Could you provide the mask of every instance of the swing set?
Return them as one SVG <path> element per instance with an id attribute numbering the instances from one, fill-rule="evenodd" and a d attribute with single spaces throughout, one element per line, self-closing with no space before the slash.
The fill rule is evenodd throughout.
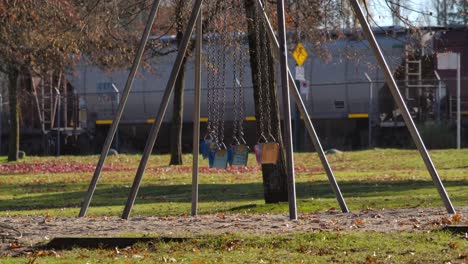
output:
<path id="1" fill-rule="evenodd" d="M 128 219 L 136 198 L 142 178 L 161 126 L 170 98 L 193 32 L 196 26 L 194 119 L 193 138 L 192 199 L 192 216 L 197 215 L 198 205 L 198 193 L 199 149 L 211 168 L 227 168 L 228 164 L 232 166 L 242 166 L 247 164 L 249 149 L 245 141 L 243 124 L 245 108 L 244 93 L 244 73 L 245 55 L 236 35 L 229 35 L 229 26 L 240 30 L 245 26 L 246 20 L 242 20 L 242 0 L 219 1 L 234 17 L 234 25 L 229 25 L 225 17 L 217 17 L 221 20 L 207 28 L 205 53 L 208 93 L 207 92 L 208 114 L 207 132 L 200 144 L 200 118 L 202 66 L 202 42 L 203 38 L 202 19 L 202 0 L 195 0 L 192 11 L 179 48 L 155 121 L 151 129 L 122 215 L 122 219 Z M 272 48 L 280 66 L 284 129 L 284 141 L 288 182 L 289 216 L 291 220 L 297 219 L 294 163 L 292 143 L 291 107 L 290 100 L 291 95 L 299 109 L 312 142 L 326 173 L 342 212 L 349 212 L 334 175 L 288 66 L 284 6 L 284 0 L 277 0 L 278 38 L 275 34 L 261 0 L 254 0 L 258 16 L 255 31 L 256 46 L 255 53 L 261 54 Z M 396 83 L 364 14 L 357 0 L 350 0 L 351 5 L 381 69 L 394 99 L 400 110 L 414 142 L 422 157 L 448 213 L 454 214 L 455 210 L 399 91 Z M 110 128 L 88 190 L 78 217 L 83 217 L 88 209 L 103 167 L 118 126 L 150 34 L 161 0 L 154 0 L 144 31 L 115 116 Z M 259 164 L 274 164 L 278 161 L 279 151 L 279 144 L 272 134 L 272 122 L 269 116 L 271 104 L 269 90 L 269 76 L 257 75 L 257 83 L 262 86 L 258 97 L 259 109 L 258 117 L 259 127 L 259 139 L 253 149 Z M 233 64 L 233 76 L 232 80 L 234 116 L 232 139 L 226 146 L 225 134 L 226 78 L 226 63 L 230 60 Z M 263 59 L 258 62 L 259 69 L 267 67 L 267 62 Z M 271 48 L 267 43 L 266 38 L 271 42 Z M 220 15 L 211 13 L 212 18 Z"/>
<path id="2" fill-rule="evenodd" d="M 241 38 L 233 34 L 229 35 L 228 28 L 231 26 L 240 32 L 246 32 L 246 21 L 241 19 L 243 10 L 242 2 L 233 0 L 220 3 L 220 9 L 229 10 L 231 15 L 240 19 L 232 19 L 232 25 L 228 20 L 216 16 L 215 12 L 210 12 L 213 22 L 208 30 L 207 47 L 205 54 L 207 69 L 207 95 L 208 111 L 207 132 L 200 146 L 203 158 L 208 159 L 210 168 L 226 169 L 228 165 L 233 166 L 247 166 L 249 147 L 244 138 L 243 120 L 245 119 L 244 75 L 246 62 L 245 57 L 246 50 L 242 47 Z M 257 163 L 262 164 L 277 164 L 279 155 L 279 145 L 272 133 L 272 119 L 267 117 L 267 113 L 271 113 L 271 105 L 269 84 L 270 76 L 262 76 L 262 71 L 259 71 L 257 82 L 259 86 L 259 136 L 258 143 L 254 147 Z M 227 145 L 225 141 L 226 88 L 228 84 L 232 87 L 234 117 L 232 127 L 232 141 Z M 255 52 L 264 56 L 267 52 L 267 41 L 260 41 L 268 38 L 265 30 L 260 30 L 265 24 L 255 23 L 255 38 L 257 43 Z M 233 74 L 232 83 L 227 83 L 226 76 L 228 53 L 232 64 Z M 268 67 L 264 60 L 257 60 L 257 70 Z"/>

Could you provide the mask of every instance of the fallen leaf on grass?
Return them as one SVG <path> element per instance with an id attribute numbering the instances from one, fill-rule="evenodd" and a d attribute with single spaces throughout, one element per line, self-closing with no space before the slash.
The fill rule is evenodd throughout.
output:
<path id="1" fill-rule="evenodd" d="M 48 213 L 47 212 L 45 216 L 44 217 L 43 223 L 44 221 L 44 223 L 51 220 L 52 218 L 52 216 Z"/>
<path id="2" fill-rule="evenodd" d="M 225 247 L 227 251 L 232 251 L 237 248 L 242 244 L 243 240 L 233 240 L 235 241 L 230 241 L 226 243 Z"/>
<path id="3" fill-rule="evenodd" d="M 296 250 L 300 253 L 306 254 L 310 254 L 312 252 L 311 249 L 306 246 L 302 245 Z"/>
<path id="4" fill-rule="evenodd" d="M 334 226 L 333 229 L 335 231 L 342 231 L 344 228 L 340 226 Z"/>
<path id="5" fill-rule="evenodd" d="M 451 242 L 450 241 L 449 246 L 451 249 L 456 249 L 460 248 L 460 244 L 457 242 Z"/>
<path id="6" fill-rule="evenodd" d="M 36 173 L 34 174 L 43 173 L 76 173 L 91 172 L 95 170 L 96 165 L 94 164 L 75 163 L 69 162 L 51 161 L 46 162 L 36 163 L 27 163 L 5 164 L 0 164 L 0 168 L 1 174 L 23 174 Z M 126 169 L 118 166 L 110 165 L 104 165 L 103 171 L 117 171 L 124 170 Z M 42 183 L 38 179 L 37 183 Z"/>
<path id="7" fill-rule="evenodd" d="M 434 220 L 431 221 L 430 224 L 437 226 L 447 225 L 452 224 L 452 221 L 449 219 L 445 217 L 444 217 Z"/>
<path id="8" fill-rule="evenodd" d="M 377 263 L 377 261 L 376 257 L 371 256 L 367 256 L 365 262 L 365 264 L 373 264 Z"/>
<path id="9" fill-rule="evenodd" d="M 172 257 L 163 257 L 163 261 L 166 263 L 174 263 L 178 261 L 174 258 Z"/>
<path id="10" fill-rule="evenodd" d="M 221 213 L 219 213 L 215 216 L 220 219 L 225 219 L 225 215 Z"/>
<path id="11" fill-rule="evenodd" d="M 441 223 L 447 225 L 448 224 L 452 224 L 452 221 L 449 219 L 445 217 L 444 217 L 440 219 Z"/>
<path id="12" fill-rule="evenodd" d="M 38 251 L 32 255 L 35 257 L 42 257 L 53 256 L 58 257 L 60 256 L 57 252 L 52 250 L 50 251 L 44 251 L 40 250 L 42 251 Z"/>
<path id="13" fill-rule="evenodd" d="M 452 216 L 451 221 L 454 222 L 458 222 L 462 219 L 462 215 L 457 212 L 457 213 Z"/>
<path id="14" fill-rule="evenodd" d="M 359 227 L 360 227 L 364 226 L 365 222 L 363 219 L 356 219 L 354 222 L 354 224 Z"/>
<path id="15" fill-rule="evenodd" d="M 10 243 L 9 246 L 10 249 L 15 249 L 23 247 L 21 244 L 15 243 Z"/>
<path id="16" fill-rule="evenodd" d="M 36 263 L 37 257 L 36 255 L 35 257 L 28 259 L 30 260 L 26 263 L 28 264 L 32 264 Z"/>

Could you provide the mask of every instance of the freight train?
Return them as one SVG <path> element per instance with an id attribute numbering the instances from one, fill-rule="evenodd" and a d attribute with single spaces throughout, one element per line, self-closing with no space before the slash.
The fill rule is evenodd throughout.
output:
<path id="1" fill-rule="evenodd" d="M 400 135 L 405 135 L 406 129 L 393 104 L 378 66 L 368 44 L 359 31 L 348 31 L 344 36 L 322 45 L 330 56 L 325 59 L 310 52 L 303 66 L 306 81 L 298 82 L 304 101 L 325 148 L 356 149 L 382 145 L 404 146 L 406 142 L 398 142 Z M 415 119 L 424 122 L 437 118 L 450 119 L 449 96 L 454 93 L 451 83 L 442 81 L 448 73 L 441 71 L 442 79 L 438 81 L 434 76 L 435 62 L 426 58 L 431 58 L 439 50 L 450 49 L 447 38 L 455 31 L 460 35 L 468 36 L 465 29 L 425 28 L 420 30 L 424 33 L 416 38 L 412 30 L 399 27 L 376 28 L 374 32 L 390 67 L 398 75 L 400 89 Z M 67 75 L 65 88 L 69 98 L 61 100 L 68 101 L 68 109 L 63 110 L 62 118 L 52 131 L 48 140 L 56 147 L 57 143 L 55 133 L 61 132 L 62 153 L 96 153 L 100 150 L 116 110 L 129 70 L 111 71 L 87 64 L 80 64 L 73 73 Z M 118 138 L 114 143 L 121 152 L 138 152 L 142 150 L 151 125 L 157 112 L 176 53 L 158 57 L 151 62 L 152 70 L 140 69 L 134 82 L 119 129 Z M 194 89 L 194 67 L 193 58 L 189 58 L 186 67 L 184 110 L 183 151 L 191 151 Z M 256 140 L 256 132 L 252 84 L 249 64 L 245 63 L 245 130 L 247 142 L 253 145 Z M 300 115 L 294 107 L 293 112 L 294 138 L 296 150 L 311 151 L 312 147 Z M 154 151 L 166 153 L 169 149 L 172 107 L 170 104 Z M 232 85 L 226 84 L 226 124 L 228 132 L 233 118 Z M 205 70 L 202 82 L 202 136 L 204 132 L 207 118 L 207 78 Z M 232 64 L 228 59 L 226 80 L 232 80 Z M 293 73 L 296 65 L 291 57 L 288 64 Z M 162 40 L 175 44 L 175 38 L 167 37 Z M 306 49 L 313 51 L 310 43 L 304 42 Z M 63 115 L 70 115 L 65 122 Z M 388 140 L 393 134 L 395 141 Z M 30 152 L 41 152 L 37 149 Z"/>

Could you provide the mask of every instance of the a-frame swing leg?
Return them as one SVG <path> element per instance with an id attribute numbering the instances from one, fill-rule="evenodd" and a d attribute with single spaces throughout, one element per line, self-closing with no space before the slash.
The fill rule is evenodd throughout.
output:
<path id="1" fill-rule="evenodd" d="M 338 184 L 326 156 L 314 127 L 307 110 L 301 97 L 298 89 L 291 73 L 292 72 L 288 72 L 289 77 L 290 87 L 291 93 L 298 107 L 301 114 L 304 118 L 305 124 L 308 131 L 309 135 L 318 154 L 327 176 L 332 189 L 340 206 L 341 211 L 344 213 L 348 213 L 349 211 Z"/>
<path id="2" fill-rule="evenodd" d="M 389 68 L 372 31 L 360 6 L 357 0 L 350 0 L 353 9 L 362 27 L 364 33 L 372 49 L 378 63 L 382 71 L 383 71 L 386 82 L 395 101 L 398 107 L 401 112 L 406 125 L 408 128 L 414 143 L 415 143 L 422 157 L 442 200 L 448 213 L 453 214 L 456 212 L 445 189 L 426 148 L 422 140 L 410 114 L 403 99 L 393 76 Z"/>
<path id="3" fill-rule="evenodd" d="M 116 113 L 108 133 L 98 162 L 85 198 L 78 216 L 83 217 L 86 213 L 92 199 L 98 181 L 100 177 L 103 166 L 106 159 L 119 124 L 135 77 L 139 66 L 153 25 L 157 14 L 161 0 L 154 0 L 144 31 L 142 35 L 138 49 L 125 85 Z"/>
<path id="4" fill-rule="evenodd" d="M 321 145 L 320 140 L 315 130 L 304 103 L 301 97 L 298 89 L 290 71 L 288 67 L 288 77 L 289 81 L 290 91 L 298 107 L 301 114 L 304 118 L 305 124 L 313 144 L 318 154 L 322 164 L 326 172 L 328 179 L 333 190 L 342 212 L 349 212 L 347 206 L 335 177 Z M 271 42 L 277 50 L 276 54 L 280 53 L 278 42 L 268 18 L 267 14 L 264 12 L 261 0 L 258 0 L 257 3 L 262 11 L 262 16 L 266 23 L 269 38 Z"/>
<path id="5" fill-rule="evenodd" d="M 202 77 L 201 72 L 202 46 L 202 39 L 203 34 L 202 25 L 202 16 L 203 12 L 201 10 L 197 20 L 196 31 L 195 62 L 195 88 L 194 97 L 193 140 L 193 154 L 192 177 L 192 200 L 191 215 L 196 217 L 198 209 L 198 190 L 199 162 L 199 154 L 200 132 L 200 120 L 201 102 L 200 98 L 201 92 L 201 81 Z"/>
<path id="6" fill-rule="evenodd" d="M 147 140 L 145 148 L 132 186 L 122 216 L 123 219 L 128 219 L 137 195 L 145 169 L 154 146 L 162 123 L 169 103 L 170 96 L 172 95 L 177 77 L 181 68 L 182 62 L 186 53 L 189 43 L 197 18 L 200 13 L 202 2 L 202 0 L 197 0 L 194 5 L 188 24 L 183 36 L 176 59 L 166 86 L 165 92 L 162 98 L 160 107 L 156 116 L 155 121 L 150 131 L 148 140 Z"/>
<path id="7" fill-rule="evenodd" d="M 279 39 L 280 59 L 280 72 L 283 100 L 284 132 L 286 155 L 286 159 L 288 190 L 289 210 L 290 220 L 297 220 L 296 196 L 294 162 L 292 138 L 291 110 L 289 89 L 288 74 L 287 48 L 285 20 L 284 7 L 284 0 L 277 0 L 277 15 Z"/>

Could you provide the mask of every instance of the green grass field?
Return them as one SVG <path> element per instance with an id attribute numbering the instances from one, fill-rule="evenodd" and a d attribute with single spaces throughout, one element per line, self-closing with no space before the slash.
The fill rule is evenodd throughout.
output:
<path id="1" fill-rule="evenodd" d="M 378 209 L 385 208 L 430 207 L 442 206 L 439 196 L 423 163 L 416 151 L 379 149 L 370 151 L 348 152 L 328 157 L 348 205 L 352 210 L 368 208 Z M 92 175 L 92 169 L 96 162 L 97 156 L 67 156 L 57 158 L 29 157 L 15 165 L 20 168 L 11 172 L 0 172 L 0 214 L 19 215 L 49 214 L 53 216 L 76 216 Z M 243 173 L 235 172 L 211 172 L 206 169 L 206 161 L 202 161 L 203 171 L 200 175 L 200 213 L 205 214 L 219 212 L 244 212 L 255 213 L 276 212 L 287 212 L 287 203 L 267 205 L 263 201 L 263 190 L 260 171 L 256 170 Z M 168 165 L 169 155 L 153 155 L 150 161 L 132 214 L 161 216 L 185 214 L 189 213 L 191 194 L 191 155 L 184 156 L 184 166 L 178 167 L 156 168 Z M 140 155 L 121 155 L 117 157 L 110 157 L 106 164 L 112 167 L 112 171 L 103 172 L 88 214 L 99 215 L 120 215 L 131 185 Z M 296 153 L 298 212 L 311 212 L 325 210 L 338 206 L 316 154 L 306 153 Z M 455 206 L 468 204 L 468 151 L 444 150 L 431 152 L 434 162 Z M 62 172 L 62 167 L 72 167 L 73 164 L 86 165 L 87 172 Z M 20 169 L 25 166 L 29 168 L 31 164 L 44 164 L 25 171 Z M 255 166 L 252 156 L 249 165 Z M 7 166 L 4 158 L 0 165 Z"/>
<path id="2" fill-rule="evenodd" d="M 232 234 L 189 239 L 183 242 L 160 243 L 153 245 L 142 245 L 126 250 L 93 250 L 77 249 L 50 254 L 37 252 L 30 256 L 0 259 L 0 263 L 12 263 L 32 261 L 36 263 L 135 263 L 177 262 L 188 263 L 238 262 L 243 263 L 324 263 L 334 262 L 377 263 L 405 263 L 412 262 L 463 263 L 467 261 L 467 240 L 463 236 L 437 231 L 427 233 L 383 233 L 354 231 L 345 233 L 327 232 L 270 236 Z M 442 202 L 418 153 L 413 150 L 375 149 L 366 151 L 350 152 L 328 156 L 330 162 L 350 210 L 391 208 L 442 207 Z M 92 169 L 97 161 L 97 156 L 66 156 L 62 157 L 29 157 L 13 165 L 7 163 L 5 158 L 0 158 L 0 215 L 76 216 L 92 175 Z M 263 201 L 263 191 L 260 171 L 253 169 L 243 172 L 214 172 L 206 169 L 207 161 L 201 161 L 202 169 L 200 176 L 200 214 L 227 213 L 288 213 L 287 203 L 271 204 L 266 205 Z M 169 155 L 153 155 L 150 160 L 132 215 L 158 216 L 187 215 L 190 211 L 191 185 L 191 155 L 185 155 L 183 167 L 167 167 Z M 109 158 L 106 164 L 108 170 L 103 173 L 88 214 L 97 216 L 120 215 L 134 177 L 140 155 L 120 155 Z M 317 155 L 313 153 L 299 153 L 295 155 L 297 172 L 296 178 L 299 213 L 321 211 L 339 207 L 332 192 Z M 455 207 L 468 205 L 468 150 L 438 150 L 430 153 Z M 248 166 L 256 166 L 252 155 Z"/>
<path id="3" fill-rule="evenodd" d="M 370 232 L 339 233 L 327 232 L 305 234 L 260 236 L 240 236 L 231 234 L 186 240 L 182 242 L 156 243 L 148 245 L 142 244 L 123 249 L 75 249 L 67 251 L 39 251 L 26 257 L 0 259 L 1 263 L 190 263 L 194 264 L 207 263 L 466 263 L 468 242 L 445 232 L 436 232 L 428 234 L 420 234 L 401 233 L 389 234 Z"/>

